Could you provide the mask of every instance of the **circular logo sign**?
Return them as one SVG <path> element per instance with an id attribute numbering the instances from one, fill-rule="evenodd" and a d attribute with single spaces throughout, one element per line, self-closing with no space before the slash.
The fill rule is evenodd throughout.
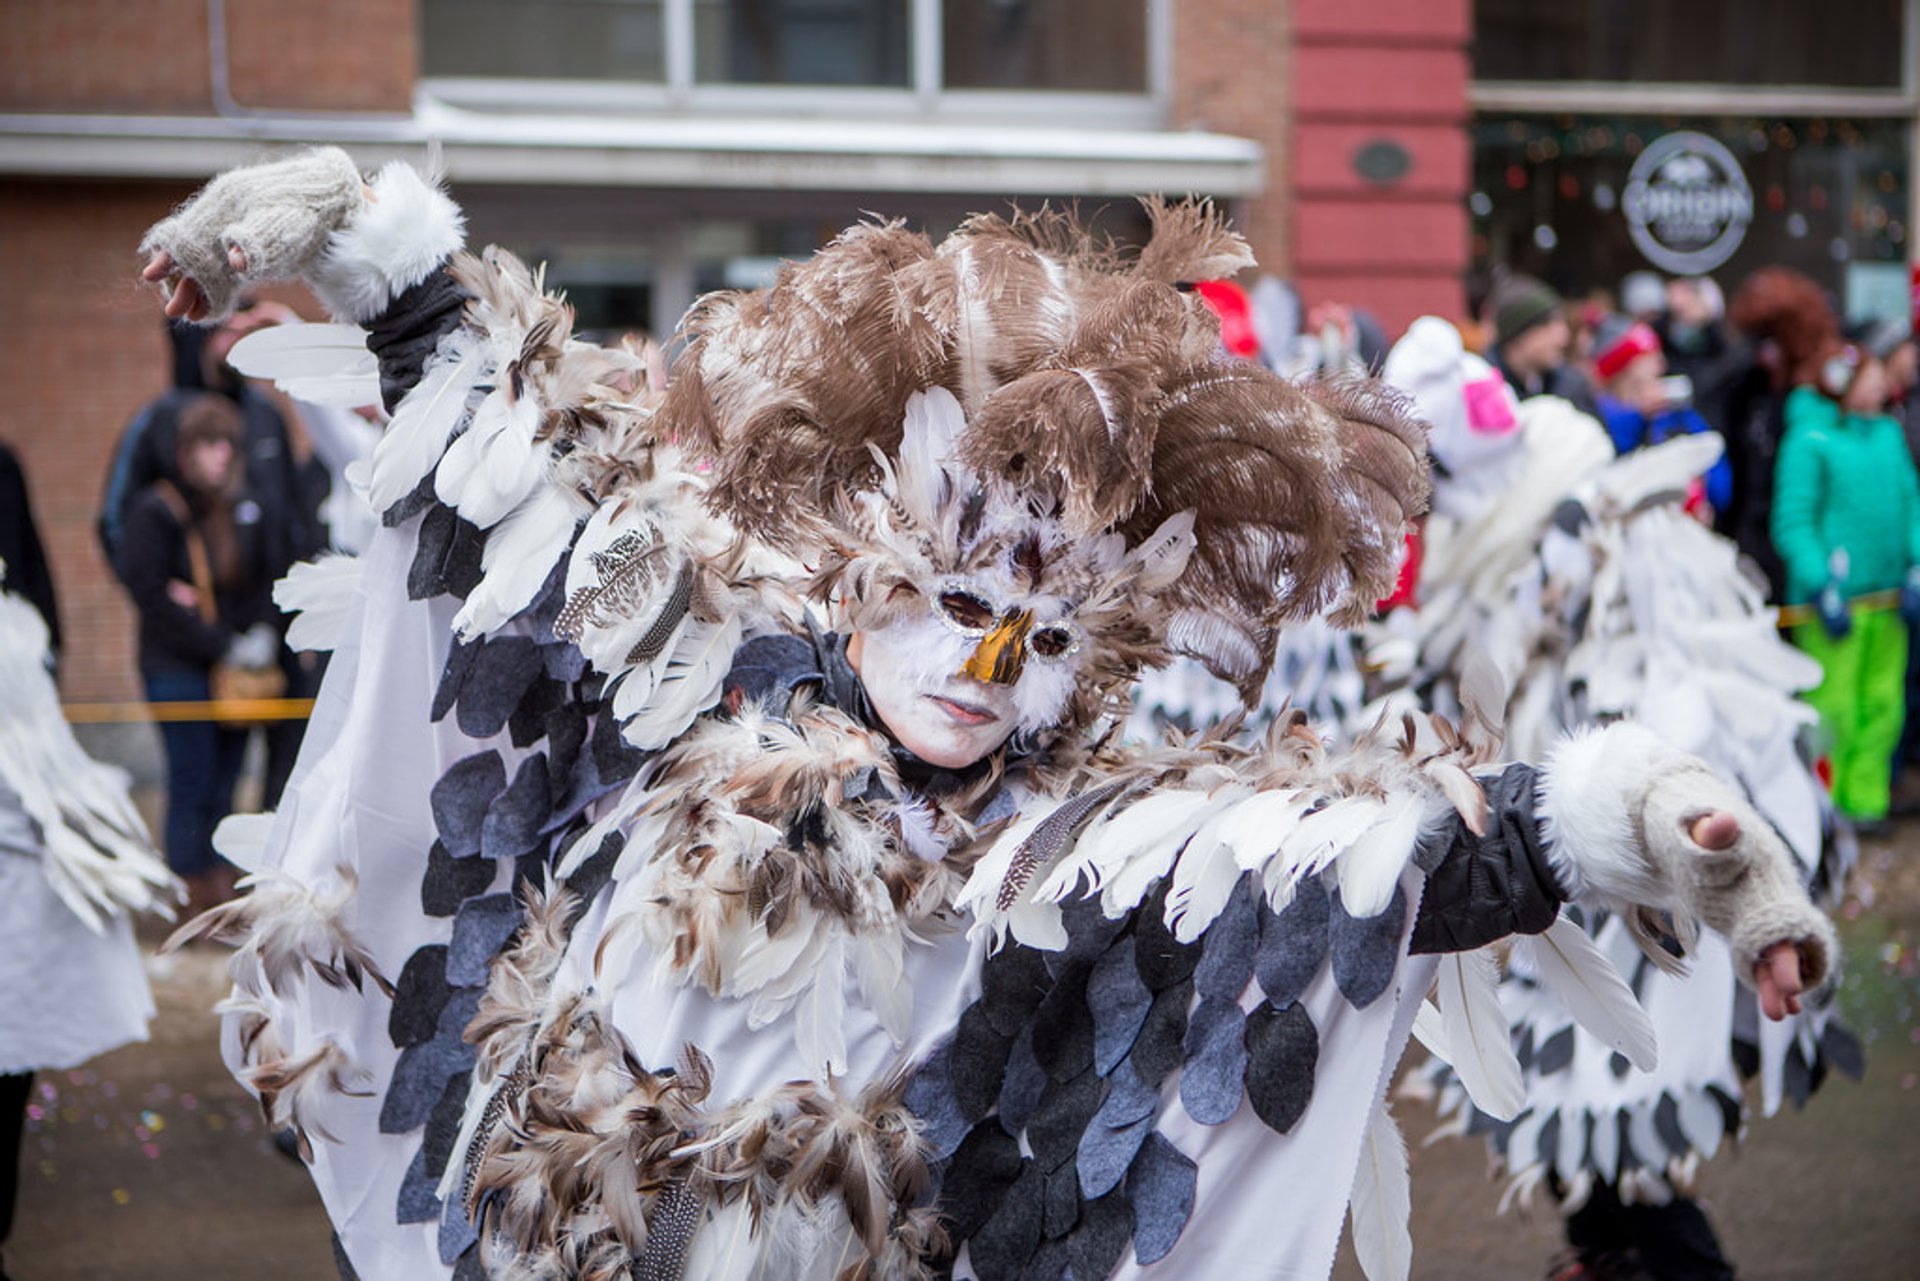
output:
<path id="1" fill-rule="evenodd" d="M 1752 190 L 1732 153 L 1716 139 L 1696 132 L 1682 131 L 1662 135 L 1645 148 L 1634 162 L 1620 203 L 1633 241 L 1647 259 L 1665 271 L 1688 275 L 1705 273 L 1725 262 L 1737 249 L 1753 216 Z"/>

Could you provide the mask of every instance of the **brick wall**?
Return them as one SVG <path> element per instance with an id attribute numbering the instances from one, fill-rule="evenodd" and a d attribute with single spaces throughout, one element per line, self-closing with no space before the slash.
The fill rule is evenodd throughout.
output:
<path id="1" fill-rule="evenodd" d="M 1457 317 L 1465 309 L 1462 279 L 1469 255 L 1465 198 L 1470 176 L 1467 43 L 1471 27 L 1471 0 L 1292 0 L 1292 124 L 1285 182 L 1292 200 L 1291 264 L 1304 302 L 1339 301 L 1371 309 L 1392 336 L 1423 312 Z M 1368 147 L 1399 154 L 1405 170 L 1389 180 L 1363 176 L 1355 160 Z"/>
<path id="2" fill-rule="evenodd" d="M 1299 0 L 1178 0 L 1174 5 L 1174 58 L 1171 121 L 1174 128 L 1198 128 L 1253 139 L 1266 148 L 1267 186 L 1263 195 L 1234 203 L 1235 222 L 1251 245 L 1263 271 L 1285 275 L 1291 271 L 1289 223 L 1291 195 L 1286 179 L 1290 153 L 1290 99 L 1291 13 Z"/>
<path id="3" fill-rule="evenodd" d="M 134 249 L 144 228 L 187 193 L 188 187 L 10 181 L 0 185 L 0 278 L 8 281 L 9 305 L 0 311 L 0 435 L 20 454 L 56 582 L 67 643 L 61 683 L 67 699 L 121 699 L 136 696 L 130 607 L 104 563 L 92 528 L 111 450 L 121 427 L 140 405 L 167 387 L 170 356 L 155 298 L 138 284 Z"/>
<path id="4" fill-rule="evenodd" d="M 207 0 L 0 0 L 0 110 L 203 114 L 212 111 Z M 418 57 L 415 0 L 226 0 L 229 91 L 242 108 L 401 112 L 410 106 Z"/>

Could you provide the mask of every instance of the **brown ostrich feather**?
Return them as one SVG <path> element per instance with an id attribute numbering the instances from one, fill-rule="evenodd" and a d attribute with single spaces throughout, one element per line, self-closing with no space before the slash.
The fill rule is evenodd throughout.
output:
<path id="1" fill-rule="evenodd" d="M 1055 495 L 1068 530 L 1078 535 L 1095 534 L 1110 527 L 1137 507 L 1150 482 L 1158 388 L 1149 369 L 1133 366 L 1033 371 L 991 394 L 967 428 L 960 462 L 983 475 L 998 475 L 1020 488 Z"/>
<path id="2" fill-rule="evenodd" d="M 853 226 L 805 263 L 783 265 L 775 284 L 766 290 L 709 295 L 696 303 L 681 325 L 689 344 L 678 361 L 658 418 L 661 432 L 713 457 L 712 505 L 758 536 L 789 547 L 815 523 L 837 489 L 869 484 L 873 468 L 868 442 L 890 449 L 898 444 L 905 404 L 912 393 L 942 380 L 943 344 L 926 317 L 903 303 L 896 276 L 934 253 L 930 241 L 897 222 Z"/>
<path id="3" fill-rule="evenodd" d="M 1245 240 L 1232 229 L 1229 218 L 1208 200 L 1170 202 L 1160 195 L 1140 200 L 1152 226 L 1152 235 L 1131 269 L 1134 276 L 1167 284 L 1225 279 L 1255 265 L 1255 258 Z"/>
<path id="4" fill-rule="evenodd" d="M 1197 657 L 1251 698 L 1270 667 L 1274 632 L 1283 622 L 1327 611 L 1349 626 L 1392 589 L 1400 541 L 1409 518 L 1424 508 L 1427 490 L 1423 431 L 1398 399 L 1374 383 L 1299 386 L 1251 363 L 1193 366 L 1168 391 L 1155 440 L 1152 495 L 1121 528 L 1136 542 L 1175 511 L 1195 510 L 1197 547 L 1187 571 L 1165 596 L 1175 612 L 1168 643 Z"/>

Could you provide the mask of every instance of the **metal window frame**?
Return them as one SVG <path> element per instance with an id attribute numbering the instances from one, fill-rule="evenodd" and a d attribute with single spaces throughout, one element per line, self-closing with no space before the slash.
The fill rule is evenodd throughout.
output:
<path id="1" fill-rule="evenodd" d="M 909 0 L 909 83 L 906 87 L 763 86 L 698 83 L 695 72 L 694 0 L 662 0 L 664 81 L 648 83 L 490 77 L 430 77 L 419 81 L 420 92 L 453 106 L 484 111 L 530 112 L 555 110 L 615 114 L 669 111 L 730 116 L 762 115 L 912 117 L 956 123 L 1028 121 L 1122 128 L 1152 128 L 1166 125 L 1172 95 L 1173 0 L 1133 0 L 1146 8 L 1147 87 L 1139 94 L 947 89 L 943 83 L 942 0 Z"/>

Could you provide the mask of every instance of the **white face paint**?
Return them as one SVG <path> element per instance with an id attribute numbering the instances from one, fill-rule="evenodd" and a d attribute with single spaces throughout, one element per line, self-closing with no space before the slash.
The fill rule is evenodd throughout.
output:
<path id="1" fill-rule="evenodd" d="M 1014 685 L 983 682 L 960 673 L 978 642 L 946 625 L 929 610 L 880 628 L 855 633 L 847 653 L 877 714 L 898 742 L 921 759 L 944 768 L 961 769 L 986 757 L 1019 729 L 1039 729 L 1058 720 L 1072 692 L 1077 663 L 1070 657 L 1050 662 L 1029 661 Z"/>

